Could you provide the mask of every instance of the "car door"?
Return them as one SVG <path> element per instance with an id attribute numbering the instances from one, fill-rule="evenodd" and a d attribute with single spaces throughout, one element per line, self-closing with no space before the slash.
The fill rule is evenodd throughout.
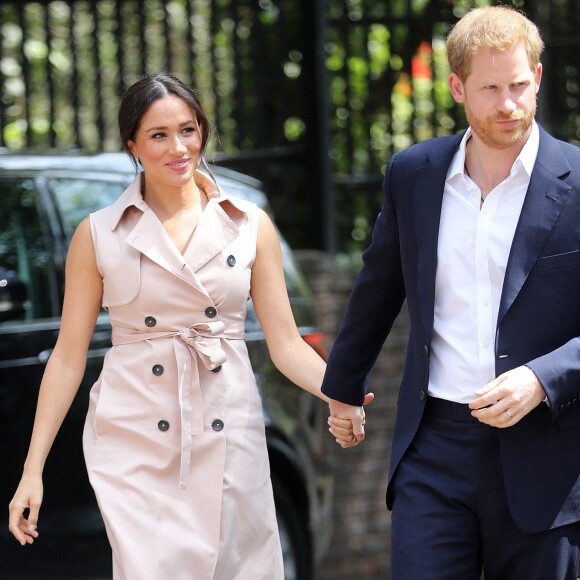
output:
<path id="1" fill-rule="evenodd" d="M 28 447 L 42 374 L 58 335 L 64 284 L 64 263 L 69 240 L 78 222 L 93 209 L 94 197 L 87 197 L 83 207 L 78 208 L 78 197 L 83 195 L 83 183 L 38 174 L 11 176 L 5 172 L 0 178 L 0 320 L 0 452 L 5 468 L 0 481 L 0 505 L 7 506 L 18 484 Z M 89 350 L 84 380 L 51 450 L 44 472 L 45 495 L 41 515 L 43 532 L 53 537 L 76 539 L 96 534 L 104 536 L 104 528 L 84 466 L 81 437 L 88 401 L 88 392 L 100 372 L 103 357 L 110 344 L 110 328 L 107 315 L 103 312 L 99 317 Z M 1 567 L 12 574 L 24 564 L 16 542 L 7 535 L 6 509 L 0 511 L 0 551 L 3 555 Z M 117 196 L 125 185 L 117 180 L 104 194 L 107 203 L 112 195 Z M 105 544 L 106 557 L 110 558 L 110 549 Z M 35 561 L 31 553 L 27 560 Z"/>

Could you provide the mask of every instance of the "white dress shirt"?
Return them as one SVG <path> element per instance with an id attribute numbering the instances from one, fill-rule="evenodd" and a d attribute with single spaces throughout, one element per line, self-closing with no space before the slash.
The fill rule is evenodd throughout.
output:
<path id="1" fill-rule="evenodd" d="M 467 131 L 448 170 L 443 197 L 438 241 L 434 317 L 434 333 L 431 347 L 429 395 L 461 403 L 468 403 L 474 400 L 476 390 L 495 378 L 495 361 L 494 346 L 499 306 L 508 258 L 539 147 L 539 129 L 534 121 L 530 136 L 511 169 L 509 176 L 486 196 L 485 202 L 481 205 L 481 191 L 465 171 L 466 144 L 471 135 L 471 128 Z"/>

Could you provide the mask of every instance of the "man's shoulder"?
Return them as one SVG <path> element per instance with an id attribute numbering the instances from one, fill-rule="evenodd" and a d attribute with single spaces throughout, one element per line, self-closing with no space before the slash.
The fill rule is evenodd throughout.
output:
<path id="1" fill-rule="evenodd" d="M 550 173 L 558 177 L 567 176 L 571 183 L 580 183 L 580 147 L 574 144 L 556 138 L 540 127 L 540 141 L 536 163 L 539 168 L 543 168 Z"/>

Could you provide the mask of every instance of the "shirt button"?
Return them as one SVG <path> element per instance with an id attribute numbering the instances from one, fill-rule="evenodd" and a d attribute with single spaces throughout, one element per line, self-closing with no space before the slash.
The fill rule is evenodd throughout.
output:
<path id="1" fill-rule="evenodd" d="M 218 419 L 215 419 L 212 423 L 211 425 L 215 432 L 216 431 L 220 431 L 224 428 L 224 424 L 222 420 Z"/>
<path id="2" fill-rule="evenodd" d="M 218 366 L 213 369 L 211 369 L 211 372 L 216 373 L 221 371 L 222 367 L 220 364 L 219 366 Z"/>
<path id="3" fill-rule="evenodd" d="M 158 429 L 163 432 L 167 431 L 169 428 L 169 422 L 166 420 L 160 420 L 158 423 Z"/>
<path id="4" fill-rule="evenodd" d="M 236 260 L 235 256 L 231 255 L 230 254 L 227 258 L 227 264 L 232 267 L 235 266 L 236 262 Z"/>
<path id="5" fill-rule="evenodd" d="M 153 327 L 155 326 L 157 322 L 155 318 L 152 316 L 147 316 L 145 319 L 145 325 L 148 327 Z"/>
<path id="6" fill-rule="evenodd" d="M 205 309 L 205 315 L 209 318 L 214 318 L 217 314 L 217 310 L 213 307 L 209 307 Z"/>
<path id="7" fill-rule="evenodd" d="M 160 376 L 162 375 L 164 371 L 164 367 L 162 365 L 158 364 L 157 364 L 152 367 L 152 373 L 156 376 Z"/>

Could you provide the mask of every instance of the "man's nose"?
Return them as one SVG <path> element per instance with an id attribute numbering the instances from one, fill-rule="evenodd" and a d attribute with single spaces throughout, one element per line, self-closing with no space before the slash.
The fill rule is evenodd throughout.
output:
<path id="1" fill-rule="evenodd" d="M 516 99 L 514 95 L 509 91 L 507 91 L 502 94 L 500 107 L 502 111 L 509 112 L 513 112 L 517 107 Z"/>

